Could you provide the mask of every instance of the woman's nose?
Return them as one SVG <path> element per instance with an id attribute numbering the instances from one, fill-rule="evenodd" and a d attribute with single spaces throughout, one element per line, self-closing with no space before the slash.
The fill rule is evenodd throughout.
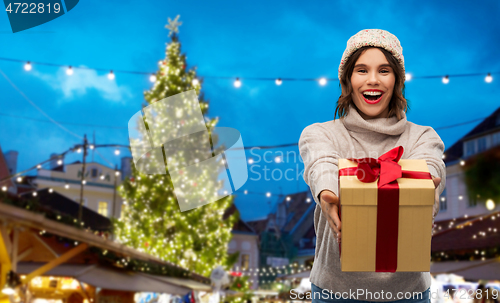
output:
<path id="1" fill-rule="evenodd" d="M 367 83 L 371 84 L 375 84 L 379 82 L 378 75 L 376 72 L 370 72 L 368 75 Z"/>

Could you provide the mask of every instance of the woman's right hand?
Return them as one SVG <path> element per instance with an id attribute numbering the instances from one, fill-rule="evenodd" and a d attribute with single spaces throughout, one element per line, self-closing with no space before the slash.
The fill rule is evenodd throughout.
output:
<path id="1" fill-rule="evenodd" d="M 328 190 L 322 190 L 319 196 L 323 215 L 325 216 L 337 239 L 337 243 L 341 243 L 341 223 L 340 219 L 338 215 L 339 203 L 339 198 L 332 192 Z"/>

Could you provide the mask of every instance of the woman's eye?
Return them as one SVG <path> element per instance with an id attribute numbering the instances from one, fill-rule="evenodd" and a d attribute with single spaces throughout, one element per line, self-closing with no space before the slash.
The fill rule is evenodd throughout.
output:
<path id="1" fill-rule="evenodd" d="M 384 72 L 384 71 L 388 73 L 391 71 L 388 70 L 383 70 L 380 72 Z"/>

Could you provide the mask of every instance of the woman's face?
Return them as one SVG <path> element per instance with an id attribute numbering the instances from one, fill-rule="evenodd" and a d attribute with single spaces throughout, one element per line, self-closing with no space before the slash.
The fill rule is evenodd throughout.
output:
<path id="1" fill-rule="evenodd" d="M 365 51 L 358 59 L 355 65 L 351 78 L 351 83 L 353 88 L 352 97 L 354 103 L 358 109 L 360 114 L 364 119 L 385 118 L 388 116 L 389 108 L 389 104 L 392 97 L 395 83 L 395 74 L 381 50 L 374 48 L 370 48 Z"/>

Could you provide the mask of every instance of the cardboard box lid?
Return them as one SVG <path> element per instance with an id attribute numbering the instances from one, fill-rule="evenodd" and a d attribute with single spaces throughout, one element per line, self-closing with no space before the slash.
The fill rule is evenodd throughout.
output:
<path id="1" fill-rule="evenodd" d="M 341 205 L 377 205 L 377 182 L 368 183 L 364 183 L 358 180 L 356 176 L 340 176 L 339 181 L 340 201 Z M 434 205 L 435 189 L 432 179 L 422 179 L 400 178 L 397 180 L 399 187 L 399 192 L 400 196 L 399 205 Z M 397 163 L 401 165 L 403 170 L 423 172 L 429 172 L 426 161 L 418 159 L 402 159 Z M 356 163 L 346 159 L 339 159 L 339 169 L 350 167 L 357 167 Z"/>

